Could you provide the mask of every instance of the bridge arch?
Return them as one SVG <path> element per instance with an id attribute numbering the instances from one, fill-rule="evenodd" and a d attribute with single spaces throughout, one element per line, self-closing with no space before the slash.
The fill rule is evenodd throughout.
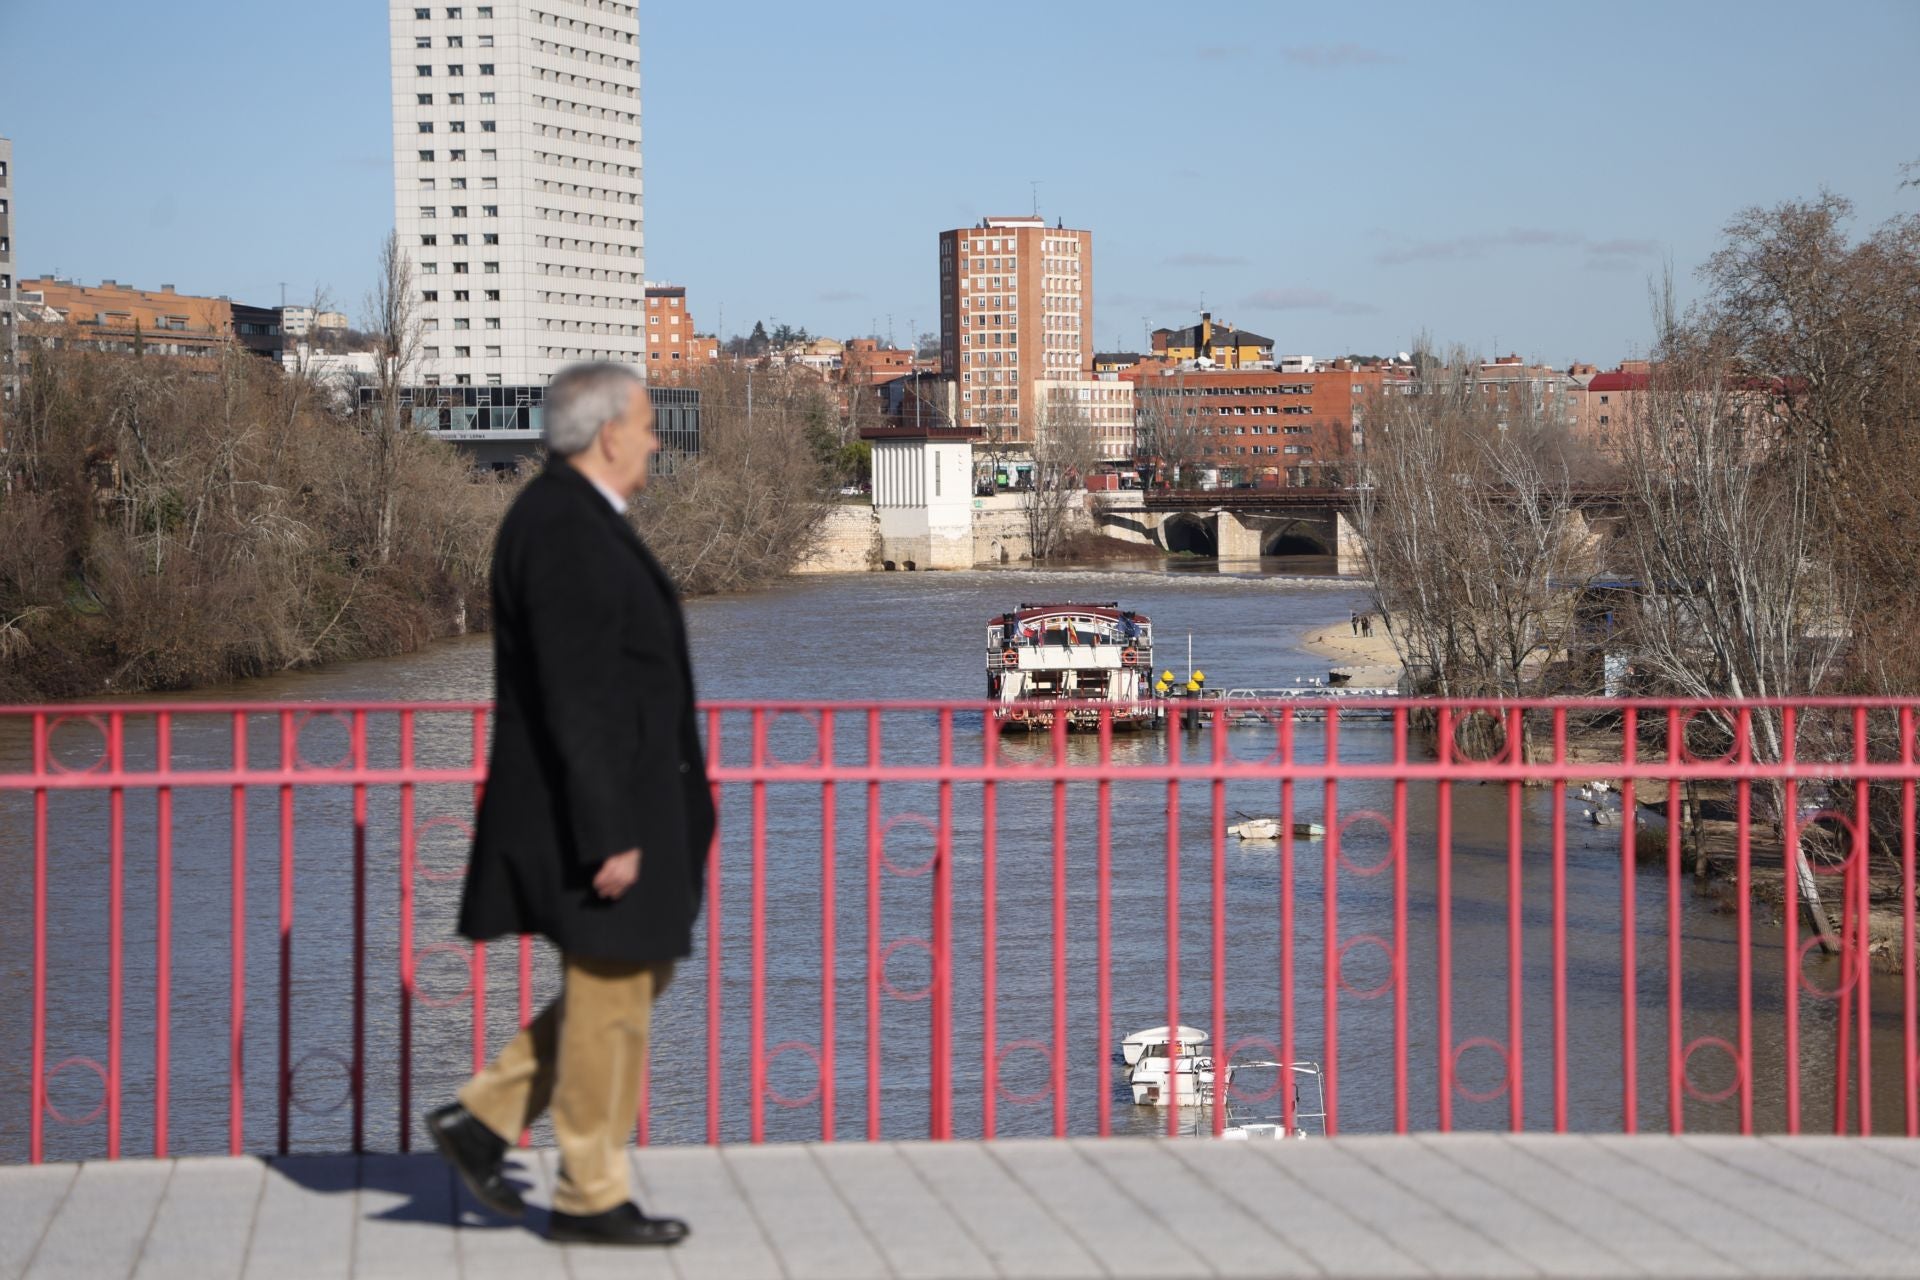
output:
<path id="1" fill-rule="evenodd" d="M 1335 550 L 1326 543 L 1318 530 L 1296 522 L 1268 531 L 1262 536 L 1261 557 L 1313 556 L 1320 557 L 1335 555 Z"/>
<path id="2" fill-rule="evenodd" d="M 1176 554 L 1183 553 L 1210 558 L 1218 556 L 1218 540 L 1214 517 L 1182 513 L 1168 516 L 1161 525 L 1161 542 L 1166 551 Z"/>

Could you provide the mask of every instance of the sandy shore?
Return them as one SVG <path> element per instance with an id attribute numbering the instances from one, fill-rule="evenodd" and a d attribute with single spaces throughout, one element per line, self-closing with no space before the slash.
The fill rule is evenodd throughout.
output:
<path id="1" fill-rule="evenodd" d="M 1350 622 L 1345 621 L 1308 633 L 1302 647 L 1331 659 L 1330 668 L 1350 673 L 1352 685 L 1371 687 L 1397 687 L 1401 676 L 1402 666 L 1391 641 L 1376 618 L 1373 636 L 1367 637 L 1353 635 Z"/>

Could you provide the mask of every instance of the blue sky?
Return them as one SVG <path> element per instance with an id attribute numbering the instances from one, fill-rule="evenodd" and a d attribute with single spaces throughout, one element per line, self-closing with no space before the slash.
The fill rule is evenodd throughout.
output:
<path id="1" fill-rule="evenodd" d="M 1670 259 L 1686 287 L 1734 212 L 1831 188 L 1856 200 L 1861 228 L 1920 207 L 1920 189 L 1900 189 L 1900 165 L 1920 159 L 1920 3 L 1423 5 L 1035 3 L 1022 20 L 990 24 L 979 9 L 909 0 L 668 5 L 641 0 L 648 275 L 684 284 L 701 327 L 739 331 L 766 317 L 841 336 L 936 328 L 936 233 L 986 215 L 1032 208 L 1094 232 L 1097 347 L 1137 346 L 1147 325 L 1188 323 L 1201 308 L 1311 354 L 1403 350 L 1418 330 L 1483 351 L 1609 363 L 1645 348 L 1648 278 Z M 379 0 L 0 0 L 0 134 L 15 139 L 15 248 L 19 270 L 225 294 L 262 304 L 309 298 L 317 285 L 358 314 L 391 213 L 386 5 Z"/>

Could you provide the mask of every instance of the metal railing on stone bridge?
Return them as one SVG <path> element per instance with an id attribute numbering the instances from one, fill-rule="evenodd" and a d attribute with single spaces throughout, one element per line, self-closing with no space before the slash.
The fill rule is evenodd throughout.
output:
<path id="1" fill-rule="evenodd" d="M 1145 732 L 1017 732 L 973 702 L 709 704 L 703 711 L 719 820 L 697 950 L 662 1003 L 636 1136 L 640 1142 L 1213 1132 L 1264 1116 L 1291 1127 L 1301 1120 L 1296 1064 L 1324 1078 L 1326 1132 L 1483 1129 L 1906 1132 L 1919 1128 L 1914 965 L 1915 703 L 1394 702 L 1349 717 L 1349 705 L 1209 704 L 1204 722 Z M 33 1161 L 212 1151 L 408 1150 L 421 1109 L 442 1100 L 555 989 L 545 943 L 468 946 L 451 933 L 472 813 L 484 780 L 489 707 L 456 703 L 284 704 L 157 702 L 0 710 L 0 965 L 9 976 L 9 1015 L 0 1026 L 0 1159 Z M 1227 1070 L 1195 1107 L 1136 1107 L 1116 1051 L 1130 1032 L 1163 1025 Z M 1803 909 L 1812 890 L 1832 933 L 1824 940 Z"/>

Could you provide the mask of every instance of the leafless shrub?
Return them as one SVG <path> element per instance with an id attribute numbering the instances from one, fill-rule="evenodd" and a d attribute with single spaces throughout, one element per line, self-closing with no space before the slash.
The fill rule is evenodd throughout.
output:
<path id="1" fill-rule="evenodd" d="M 174 359 L 43 348 L 35 352 L 9 492 L 0 497 L 0 698 L 63 696 L 109 689 L 183 688 L 320 661 L 403 651 L 467 625 L 485 625 L 485 559 L 507 492 L 492 481 L 478 482 L 450 447 L 406 431 L 391 441 L 390 499 L 377 493 L 382 473 L 370 435 L 324 412 L 298 382 L 234 347 L 209 371 Z M 384 556 L 377 512 L 391 506 Z"/>
<path id="2" fill-rule="evenodd" d="M 843 445 L 831 397 L 817 380 L 806 374 L 716 367 L 701 376 L 701 443 L 699 457 L 681 462 L 650 484 L 640 500 L 636 519 L 651 548 L 683 591 L 693 594 L 738 591 L 762 586 L 784 575 L 811 550 L 827 511 L 834 455 Z"/>

